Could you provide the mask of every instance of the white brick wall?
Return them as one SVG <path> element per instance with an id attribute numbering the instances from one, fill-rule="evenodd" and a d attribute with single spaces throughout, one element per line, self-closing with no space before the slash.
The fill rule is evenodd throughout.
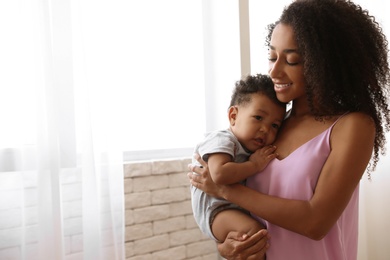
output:
<path id="1" fill-rule="evenodd" d="M 126 211 L 125 215 L 126 229 L 126 260 L 133 260 L 162 259 L 171 260 L 189 259 L 194 260 L 219 260 L 215 243 L 202 234 L 193 219 L 190 198 L 189 182 L 187 176 L 187 165 L 192 161 L 188 158 L 178 159 L 126 163 L 124 167 L 125 181 L 125 203 Z"/>

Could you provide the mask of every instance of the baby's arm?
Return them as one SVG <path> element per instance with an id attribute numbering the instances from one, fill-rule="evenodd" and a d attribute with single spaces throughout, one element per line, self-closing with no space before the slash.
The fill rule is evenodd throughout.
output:
<path id="1" fill-rule="evenodd" d="M 267 164 L 278 155 L 275 153 L 276 147 L 272 146 L 267 146 L 258 150 L 253 154 L 251 155 L 249 160 L 241 163 L 232 162 L 232 158 L 229 154 L 221 153 L 209 154 L 208 165 L 210 172 L 210 174 L 214 182 L 218 184 L 231 184 L 239 182 L 245 179 L 250 176 L 259 172 L 264 169 Z"/>

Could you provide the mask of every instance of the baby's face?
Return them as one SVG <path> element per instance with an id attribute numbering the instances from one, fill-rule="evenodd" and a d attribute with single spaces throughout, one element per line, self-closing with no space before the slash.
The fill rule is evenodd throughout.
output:
<path id="1" fill-rule="evenodd" d="M 260 148 L 273 143 L 285 116 L 285 108 L 277 105 L 266 96 L 262 94 L 253 94 L 250 102 L 244 105 L 236 106 L 236 114 L 234 120 L 230 120 L 231 124 L 231 128 L 240 143 L 249 151 L 253 152 Z"/>

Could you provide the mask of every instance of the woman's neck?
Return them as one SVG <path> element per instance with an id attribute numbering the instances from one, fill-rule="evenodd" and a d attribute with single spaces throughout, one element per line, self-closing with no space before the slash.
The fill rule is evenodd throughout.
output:
<path id="1" fill-rule="evenodd" d="M 292 107 L 290 116 L 293 117 L 300 118 L 310 116 L 312 116 L 309 106 L 306 100 L 304 101 L 306 102 L 299 101 L 298 103 L 295 99 L 292 104 Z"/>

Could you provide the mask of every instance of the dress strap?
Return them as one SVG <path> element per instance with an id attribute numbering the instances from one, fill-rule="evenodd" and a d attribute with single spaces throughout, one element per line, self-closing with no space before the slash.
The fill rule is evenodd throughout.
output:
<path id="1" fill-rule="evenodd" d="M 332 127 L 343 117 L 348 114 L 350 113 L 348 112 L 345 113 L 338 117 L 335 121 L 330 127 L 330 128 L 334 128 Z"/>

